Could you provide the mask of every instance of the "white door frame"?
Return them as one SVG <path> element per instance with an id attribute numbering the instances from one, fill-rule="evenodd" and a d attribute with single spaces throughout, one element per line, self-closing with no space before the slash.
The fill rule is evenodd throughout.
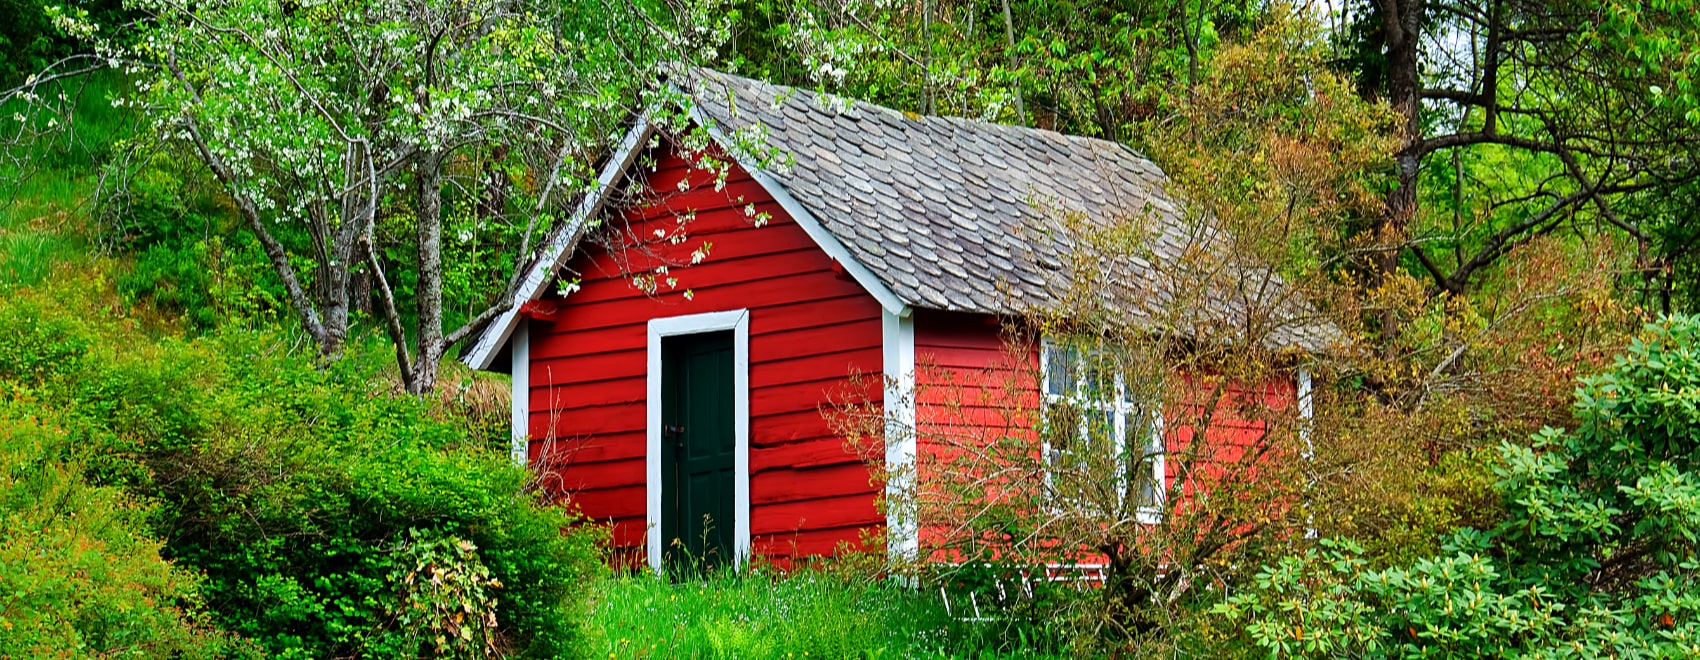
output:
<path id="1" fill-rule="evenodd" d="M 733 559 L 735 567 L 741 567 L 750 550 L 749 429 L 749 309 L 730 310 L 651 319 L 648 325 L 646 488 L 647 502 L 647 547 L 649 564 L 657 571 L 661 570 L 664 551 L 661 529 L 662 501 L 661 483 L 662 401 L 662 339 L 666 337 L 731 330 L 734 334 L 733 396 L 735 445 L 734 540 Z"/>

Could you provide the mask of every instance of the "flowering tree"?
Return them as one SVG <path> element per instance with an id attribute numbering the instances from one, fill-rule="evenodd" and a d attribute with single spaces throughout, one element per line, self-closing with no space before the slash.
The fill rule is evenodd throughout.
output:
<path id="1" fill-rule="evenodd" d="M 725 28 L 710 2 L 594 0 L 562 3 L 533 0 L 211 0 L 129 0 L 127 6 L 145 17 L 123 41 L 104 39 L 103 29 L 72 9 L 55 17 L 64 30 L 92 42 L 98 61 L 125 68 L 137 84 L 117 102 L 133 107 L 149 122 L 149 145 L 182 147 L 204 164 L 262 247 L 301 323 L 326 359 L 338 358 L 349 335 L 351 308 L 370 292 L 396 350 L 402 379 L 410 392 L 430 392 L 446 351 L 511 304 L 517 278 L 485 309 L 469 312 L 463 325 L 449 331 L 444 314 L 444 226 L 452 218 L 477 228 L 501 226 L 524 256 L 554 227 L 555 210 L 590 185 L 596 161 L 626 121 L 653 102 L 665 69 L 708 59 Z M 406 236 L 414 254 L 381 253 L 374 232 Z M 404 278 L 385 271 L 386 261 L 407 271 Z"/>

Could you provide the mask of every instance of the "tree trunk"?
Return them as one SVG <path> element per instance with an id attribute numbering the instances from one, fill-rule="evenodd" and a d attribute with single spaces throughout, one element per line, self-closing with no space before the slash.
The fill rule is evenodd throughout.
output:
<path id="1" fill-rule="evenodd" d="M 424 394 L 433 391 L 440 362 L 444 352 L 443 339 L 441 235 L 441 179 L 442 155 L 432 152 L 420 155 L 416 162 L 418 275 L 417 292 L 418 346 L 411 379 L 406 383 L 409 393 Z"/>
<path id="2" fill-rule="evenodd" d="M 503 162 L 509 157 L 509 147 L 504 144 L 497 144 L 493 148 L 485 169 L 484 193 L 480 202 L 479 218 L 492 221 L 505 217 L 510 181 L 506 171 L 503 167 Z"/>
<path id="3" fill-rule="evenodd" d="M 1401 148 L 1395 157 L 1398 170 L 1396 187 L 1387 194 L 1383 210 L 1373 225 L 1373 238 L 1378 248 L 1372 259 L 1371 284 L 1379 287 L 1395 272 L 1410 223 L 1417 209 L 1417 190 L 1421 156 L 1418 150 L 1423 138 L 1420 116 L 1420 84 L 1419 75 L 1420 35 L 1423 7 L 1423 0 L 1383 0 L 1382 20 L 1388 60 L 1388 101 L 1404 120 Z M 1388 308 L 1383 310 L 1380 321 L 1384 351 L 1391 351 L 1399 333 L 1399 320 L 1395 311 Z"/>
<path id="4" fill-rule="evenodd" d="M 1002 0 L 1002 11 L 1006 36 L 1006 61 L 1012 74 L 1015 74 L 1017 69 L 1015 61 L 1015 41 L 1013 35 L 1013 20 L 1009 0 Z M 1027 124 L 1019 77 L 1018 75 L 1013 87 L 1018 123 L 1024 126 Z"/>

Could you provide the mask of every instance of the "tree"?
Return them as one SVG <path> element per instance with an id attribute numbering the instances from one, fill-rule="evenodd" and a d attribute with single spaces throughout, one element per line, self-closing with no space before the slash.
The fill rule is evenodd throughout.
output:
<path id="1" fill-rule="evenodd" d="M 59 19 L 69 32 L 91 40 L 96 55 L 136 76 L 135 92 L 116 100 L 146 116 L 152 130 L 132 154 L 159 147 L 184 149 L 205 166 L 262 247 L 302 325 L 326 360 L 339 357 L 350 334 L 352 312 L 371 289 L 408 391 L 428 392 L 447 350 L 510 305 L 522 268 L 517 268 L 505 289 L 449 331 L 444 306 L 445 228 L 503 236 L 511 249 L 527 256 L 556 225 L 557 211 L 591 184 L 595 164 L 629 119 L 653 104 L 666 69 L 706 58 L 724 27 L 707 5 L 609 1 L 557 3 L 534 0 L 388 0 L 380 2 L 229 0 L 188 4 L 171 0 L 132 0 L 126 7 L 146 17 L 133 41 L 108 41 L 86 15 L 72 10 Z M 381 249 L 380 233 L 399 234 L 410 251 Z"/>
<path id="2" fill-rule="evenodd" d="M 1204 62 L 1225 37 L 1241 37 L 1258 29 L 1270 13 L 1268 3 L 1233 0 L 1170 0 L 1136 3 L 1097 0 L 1063 3 L 1022 2 L 1018 0 L 913 0 L 895 3 L 866 1 L 785 3 L 747 0 L 736 5 L 741 13 L 726 59 L 743 70 L 787 84 L 830 86 L 848 95 L 923 114 L 955 115 L 1048 128 L 1068 133 L 1139 143 L 1137 125 L 1193 85 Z"/>
<path id="3" fill-rule="evenodd" d="M 1700 42 L 1700 13 L 1692 3 L 1490 0 L 1365 0 L 1346 4 L 1345 29 L 1339 33 L 1342 66 L 1354 72 L 1365 95 L 1384 100 L 1403 116 L 1403 142 L 1396 152 L 1399 176 L 1370 232 L 1381 246 L 1376 272 L 1386 276 L 1405 264 L 1428 280 L 1432 293 L 1462 294 L 1481 281 L 1484 269 L 1530 239 L 1569 228 L 1583 235 L 1622 232 L 1639 245 L 1635 268 L 1655 280 L 1673 267 L 1653 253 L 1677 205 L 1648 203 L 1692 186 L 1700 176 L 1695 157 L 1700 151 L 1700 106 L 1695 105 L 1696 44 Z"/>

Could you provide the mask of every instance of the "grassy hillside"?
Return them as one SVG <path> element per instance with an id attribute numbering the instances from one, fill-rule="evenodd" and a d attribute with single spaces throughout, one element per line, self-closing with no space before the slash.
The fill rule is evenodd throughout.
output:
<path id="1" fill-rule="evenodd" d="M 566 533 L 572 517 L 532 496 L 529 477 L 502 454 L 504 401 L 478 397 L 492 386 L 470 378 L 442 399 L 422 400 L 397 393 L 382 342 L 360 341 L 340 364 L 318 365 L 266 300 L 263 263 L 252 259 L 215 196 L 196 185 L 196 173 L 161 153 L 135 171 L 126 196 L 94 196 L 103 175 L 110 179 L 125 120 L 104 102 L 103 82 L 86 91 L 74 138 L 31 146 L 4 174 L 12 183 L 0 208 L 0 539 L 0 593 L 13 594 L 0 609 L 0 657 L 92 656 L 159 657 L 411 657 L 462 653 L 557 657 L 575 648 L 586 581 L 600 570 L 593 533 Z"/>

